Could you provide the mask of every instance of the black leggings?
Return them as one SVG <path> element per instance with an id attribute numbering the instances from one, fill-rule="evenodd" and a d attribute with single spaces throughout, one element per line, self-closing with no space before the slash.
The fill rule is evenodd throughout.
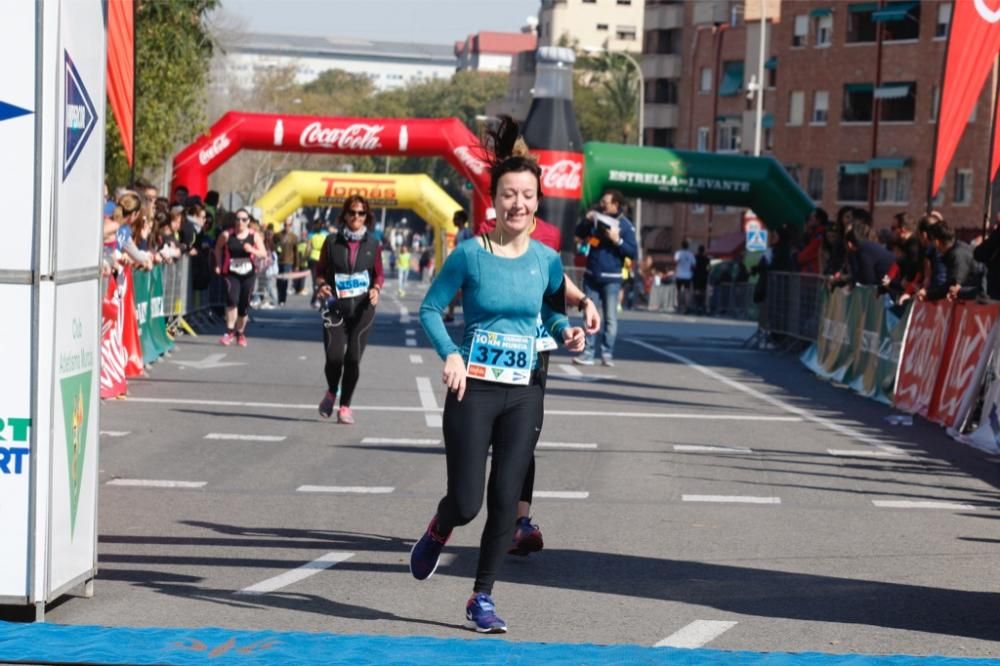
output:
<path id="1" fill-rule="evenodd" d="M 226 289 L 227 293 L 227 307 L 231 308 L 236 307 L 238 310 L 238 316 L 245 317 L 249 309 L 249 303 L 255 287 L 255 273 L 252 272 L 244 276 L 229 274 L 225 276 Z"/>
<path id="2" fill-rule="evenodd" d="M 340 399 L 341 406 L 349 406 L 360 375 L 360 363 L 375 316 L 375 307 L 369 303 L 359 308 L 352 316 L 338 319 L 336 314 L 331 313 L 332 325 L 324 318 L 324 344 L 326 352 L 325 372 L 329 392 L 336 395 L 338 384 L 341 388 Z"/>
<path id="3" fill-rule="evenodd" d="M 447 493 L 438 506 L 438 524 L 440 534 L 473 521 L 482 506 L 488 453 L 492 444 L 493 454 L 488 483 L 487 506 L 488 515 L 482 536 L 474 592 L 491 593 L 501 561 L 509 547 L 515 525 L 518 498 L 538 439 L 544 391 L 537 383 L 528 386 L 513 386 L 468 379 L 463 400 L 459 403 L 455 393 L 449 392 L 444 406 L 443 429 L 447 462 Z"/>

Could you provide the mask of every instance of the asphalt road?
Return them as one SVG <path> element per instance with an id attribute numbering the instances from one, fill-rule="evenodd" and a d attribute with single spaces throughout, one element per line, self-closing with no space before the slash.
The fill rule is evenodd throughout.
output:
<path id="1" fill-rule="evenodd" d="M 812 378 L 793 356 L 739 349 L 754 329 L 746 324 L 627 312 L 621 322 L 616 367 L 576 368 L 564 351 L 554 355 L 536 484 L 535 518 L 545 534 L 545 551 L 525 559 L 508 558 L 493 595 L 511 629 L 505 640 L 686 645 L 735 650 L 974 656 L 1000 656 L 1000 510 L 997 463 L 950 441 L 937 426 L 892 427 L 883 420 L 889 409 Z M 440 365 L 416 319 L 420 289 L 401 301 L 387 298 L 378 315 L 355 398 L 357 426 L 339 426 L 316 416 L 324 388 L 318 316 L 299 297 L 286 309 L 256 313 L 247 349 L 219 347 L 217 331 L 179 340 L 176 353 L 130 385 L 130 399 L 102 403 L 99 575 L 94 599 L 70 597 L 49 609 L 48 620 L 59 623 L 294 630 L 345 633 L 471 637 L 462 627 L 484 515 L 455 533 L 435 577 L 419 583 L 407 571 L 408 549 L 425 527 L 446 484 L 437 405 L 443 404 Z M 183 482 L 193 487 L 121 485 L 151 481 Z"/>

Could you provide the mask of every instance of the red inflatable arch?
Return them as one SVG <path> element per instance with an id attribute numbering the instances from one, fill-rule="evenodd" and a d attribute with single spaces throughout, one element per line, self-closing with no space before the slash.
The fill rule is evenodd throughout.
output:
<path id="1" fill-rule="evenodd" d="M 355 118 L 231 112 L 222 116 L 207 132 L 176 155 L 173 162 L 172 192 L 182 185 L 192 194 L 205 195 L 209 176 L 240 150 L 254 150 L 315 153 L 442 157 L 473 184 L 473 220 L 480 220 L 491 203 L 488 166 L 481 160 L 482 148 L 476 136 L 458 119 Z"/>

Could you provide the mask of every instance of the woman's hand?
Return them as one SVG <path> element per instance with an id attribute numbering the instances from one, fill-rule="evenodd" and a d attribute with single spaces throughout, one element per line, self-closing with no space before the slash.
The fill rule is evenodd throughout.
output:
<path id="1" fill-rule="evenodd" d="M 243 247 L 244 251 L 251 255 L 257 256 L 257 250 L 254 244 L 248 242 L 244 242 Z"/>
<path id="2" fill-rule="evenodd" d="M 572 352 L 578 352 L 583 351 L 585 344 L 585 336 L 584 329 L 580 327 L 571 327 L 563 330 L 563 341 L 566 348 Z"/>
<path id="3" fill-rule="evenodd" d="M 326 300 L 333 295 L 332 287 L 328 283 L 324 283 L 316 288 L 316 297 Z"/>
<path id="4" fill-rule="evenodd" d="M 371 305 L 375 306 L 378 305 L 379 300 L 380 296 L 380 290 L 376 288 L 370 288 L 369 291 L 369 298 Z"/>
<path id="5" fill-rule="evenodd" d="M 457 400 L 460 401 L 463 399 L 466 386 L 466 373 L 464 361 L 459 353 L 452 353 L 447 356 L 442 376 L 443 383 L 448 386 L 450 391 L 457 393 Z"/>

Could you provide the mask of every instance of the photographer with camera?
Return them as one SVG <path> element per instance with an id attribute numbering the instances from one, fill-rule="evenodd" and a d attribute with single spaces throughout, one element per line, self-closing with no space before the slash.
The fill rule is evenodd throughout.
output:
<path id="1" fill-rule="evenodd" d="M 584 295 L 596 304 L 600 303 L 602 318 L 602 327 L 599 332 L 586 335 L 586 345 L 583 353 L 573 358 L 574 363 L 587 366 L 594 365 L 596 352 L 599 347 L 602 364 L 609 367 L 613 366 L 613 353 L 617 327 L 617 312 L 618 296 L 622 286 L 622 267 L 626 256 L 637 262 L 637 241 L 633 225 L 624 215 L 625 203 L 623 194 L 616 190 L 606 190 L 599 202 L 599 211 L 590 211 L 577 227 L 575 233 L 578 243 L 586 244 L 589 248 L 583 284 Z"/>

